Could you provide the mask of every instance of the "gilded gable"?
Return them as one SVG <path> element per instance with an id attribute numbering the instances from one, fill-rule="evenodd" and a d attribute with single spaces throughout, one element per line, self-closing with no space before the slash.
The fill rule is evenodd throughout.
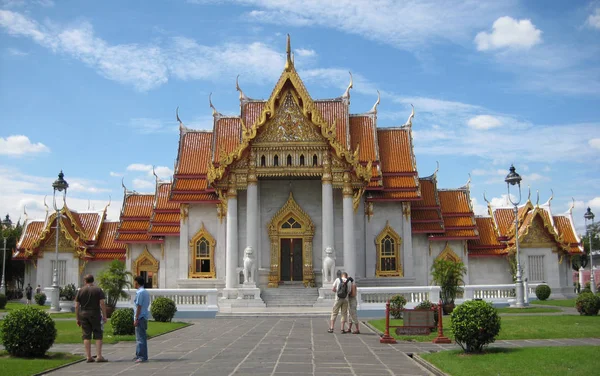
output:
<path id="1" fill-rule="evenodd" d="M 523 234 L 520 240 L 523 247 L 528 245 L 534 247 L 541 245 L 547 245 L 552 244 L 553 246 L 556 242 L 554 238 L 548 231 L 545 227 L 542 219 L 537 215 L 529 226 L 525 234 Z"/>
<path id="2" fill-rule="evenodd" d="M 254 143 L 270 143 L 293 142 L 316 142 L 325 143 L 324 139 L 320 134 L 316 127 L 304 116 L 301 109 L 290 91 L 285 94 L 285 98 L 277 109 L 273 118 L 269 120 L 261 132 L 257 136 Z"/>

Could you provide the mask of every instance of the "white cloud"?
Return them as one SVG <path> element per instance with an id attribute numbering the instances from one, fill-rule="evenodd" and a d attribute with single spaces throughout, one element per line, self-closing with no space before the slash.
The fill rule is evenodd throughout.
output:
<path id="1" fill-rule="evenodd" d="M 155 187 L 155 182 L 138 178 L 132 180 L 133 188 L 133 189 L 142 191 L 145 190 L 149 191 L 154 189 Z"/>
<path id="2" fill-rule="evenodd" d="M 173 170 L 165 166 L 159 166 L 155 168 L 155 172 L 157 176 L 161 179 L 169 179 L 173 174 Z"/>
<path id="3" fill-rule="evenodd" d="M 295 49 L 294 51 L 297 56 L 306 57 L 312 57 L 316 56 L 316 51 L 315 51 L 311 49 L 306 49 L 298 48 L 300 49 Z"/>
<path id="4" fill-rule="evenodd" d="M 251 7 L 246 18 L 254 22 L 297 27 L 315 26 L 329 28 L 356 35 L 400 48 L 412 50 L 422 49 L 430 44 L 442 41 L 449 41 L 460 43 L 468 40 L 474 31 L 487 25 L 500 15 L 505 13 L 512 5 L 513 1 L 473 1 L 467 2 L 456 0 L 438 1 L 434 0 L 410 1 L 382 0 L 368 1 L 339 0 L 334 3 L 324 3 L 319 0 L 305 0 L 300 2 L 273 0 L 232 0 L 231 2 Z"/>
<path id="5" fill-rule="evenodd" d="M 600 29 L 600 7 L 599 7 L 594 10 L 594 11 L 587 19 L 586 24 L 587 22 L 587 25 L 593 28 Z"/>
<path id="6" fill-rule="evenodd" d="M 593 148 L 600 150 L 600 138 L 593 138 L 588 141 L 589 145 Z"/>
<path id="7" fill-rule="evenodd" d="M 21 135 L 13 135 L 6 138 L 0 137 L 0 155 L 17 156 L 22 156 L 28 154 L 33 154 L 45 152 L 49 152 L 50 150 L 47 146 L 39 142 L 37 143 L 32 143 L 27 136 Z"/>
<path id="8" fill-rule="evenodd" d="M 126 170 L 129 171 L 138 171 L 151 172 L 153 166 L 151 165 L 145 164 L 135 163 L 127 166 Z"/>
<path id="9" fill-rule="evenodd" d="M 15 48 L 7 48 L 6 50 L 9 55 L 11 56 L 15 56 L 20 57 L 29 55 L 28 54 L 28 53 L 19 49 Z"/>
<path id="10" fill-rule="evenodd" d="M 135 129 L 140 133 L 145 134 L 149 134 L 171 132 L 176 132 L 178 128 L 175 122 L 166 122 L 159 119 L 147 118 L 132 118 L 129 122 L 129 126 Z"/>
<path id="11" fill-rule="evenodd" d="M 112 177 L 122 177 L 123 175 L 122 173 L 118 173 L 116 172 L 110 171 L 109 175 Z"/>
<path id="12" fill-rule="evenodd" d="M 468 120 L 467 125 L 472 128 L 480 130 L 486 130 L 498 127 L 502 125 L 501 120 L 493 116 L 487 115 L 480 115 L 473 117 Z"/>
<path id="13" fill-rule="evenodd" d="M 58 26 L 47 27 L 20 13 L 7 10 L 0 10 L 0 25 L 11 35 L 29 38 L 56 53 L 65 54 L 83 62 L 105 78 L 131 86 L 140 91 L 147 91 L 167 83 L 170 77 L 185 80 L 196 79 L 218 81 L 225 75 L 230 76 L 241 74 L 245 80 L 260 83 L 275 79 L 282 69 L 284 62 L 283 54 L 260 42 L 245 44 L 231 43 L 219 46 L 207 46 L 198 44 L 195 40 L 182 37 L 169 38 L 162 45 L 152 44 L 143 45 L 134 43 L 113 45 L 95 35 L 92 25 L 88 22 L 81 22 L 75 26 L 64 27 Z M 146 127 L 154 125 L 150 123 Z"/>
<path id="14" fill-rule="evenodd" d="M 507 16 L 497 18 L 493 25 L 491 33 L 481 32 L 476 35 L 475 40 L 478 50 L 483 51 L 507 48 L 524 49 L 528 49 L 542 41 L 541 37 L 542 31 L 536 28 L 529 19 L 517 20 Z"/>
<path id="15" fill-rule="evenodd" d="M 153 176 L 153 166 L 148 164 L 133 163 L 127 166 L 126 171 L 135 171 L 146 172 L 148 176 Z M 161 179 L 168 179 L 172 176 L 173 172 L 169 167 L 163 166 L 155 166 L 154 169 L 154 173 Z"/>
<path id="16" fill-rule="evenodd" d="M 549 181 L 550 179 L 546 176 L 542 175 L 538 173 L 533 173 L 529 174 L 523 175 L 523 180 L 528 182 L 543 181 Z"/>

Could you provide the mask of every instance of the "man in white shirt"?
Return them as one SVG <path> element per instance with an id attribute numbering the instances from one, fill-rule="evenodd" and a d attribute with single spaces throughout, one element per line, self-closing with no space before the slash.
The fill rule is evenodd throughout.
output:
<path id="1" fill-rule="evenodd" d="M 329 333 L 333 333 L 336 319 L 341 309 L 341 333 L 343 334 L 348 332 L 345 329 L 345 323 L 348 312 L 348 296 L 352 288 L 352 282 L 348 281 L 348 276 L 346 272 L 343 272 L 340 278 L 337 278 L 334 282 L 332 289 L 333 292 L 336 293 L 335 298 L 335 303 L 332 312 L 330 320 L 330 326 L 328 330 Z"/>

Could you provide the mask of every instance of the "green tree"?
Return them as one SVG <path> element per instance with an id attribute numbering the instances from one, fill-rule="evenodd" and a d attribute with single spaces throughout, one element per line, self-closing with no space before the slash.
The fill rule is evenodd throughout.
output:
<path id="1" fill-rule="evenodd" d="M 592 236 L 592 249 L 596 251 L 600 250 L 600 223 L 596 221 L 593 225 L 589 223 L 584 234 L 580 234 L 579 237 L 582 241 L 584 250 L 584 253 L 580 255 L 574 255 L 572 258 L 572 266 L 574 270 L 578 271 L 580 266 L 584 268 L 589 264 L 590 246 L 590 231 Z"/>
<path id="2" fill-rule="evenodd" d="M 5 260 L 0 256 L 1 261 L 0 270 L 0 277 L 1 279 L 2 267 L 6 262 L 5 272 L 6 272 L 5 280 L 8 286 L 10 282 L 14 282 L 17 288 L 23 288 L 24 268 L 23 261 L 12 261 L 12 254 L 21 235 L 23 228 L 19 220 L 15 225 L 14 223 L 10 226 L 0 225 L 1 230 L 0 243 L 0 252 L 4 253 L 3 247 L 4 245 L 4 236 L 7 240 L 6 245 Z M 2 219 L 3 222 L 10 218 L 8 214 Z"/>

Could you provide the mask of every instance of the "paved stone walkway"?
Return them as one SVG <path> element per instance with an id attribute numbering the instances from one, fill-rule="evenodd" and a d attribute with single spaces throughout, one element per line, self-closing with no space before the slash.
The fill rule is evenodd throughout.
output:
<path id="1" fill-rule="evenodd" d="M 235 320 L 219 319 L 195 320 L 193 326 L 158 337 L 149 341 L 150 362 L 134 365 L 132 358 L 135 351 L 135 343 L 122 343 L 106 346 L 103 352 L 109 363 L 80 363 L 55 371 L 51 375 L 158 375 L 209 375 L 213 376 L 228 375 L 277 375 L 284 376 L 307 375 L 353 375 L 357 376 L 404 375 L 431 375 L 431 373 L 416 363 L 397 345 L 380 344 L 376 333 L 363 326 L 361 335 L 343 334 L 327 334 L 328 323 L 326 318 L 256 318 Z M 82 346 L 57 346 L 52 347 L 52 351 L 71 349 L 78 353 L 82 352 Z"/>

